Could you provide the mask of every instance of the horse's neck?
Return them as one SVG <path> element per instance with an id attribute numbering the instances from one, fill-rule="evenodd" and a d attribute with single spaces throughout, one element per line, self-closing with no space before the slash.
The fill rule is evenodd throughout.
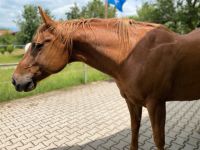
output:
<path id="1" fill-rule="evenodd" d="M 120 45 L 117 41 L 116 33 L 109 32 L 105 30 L 99 29 L 100 30 L 96 29 L 93 31 L 86 31 L 80 30 L 78 34 L 77 33 L 75 38 L 74 36 L 73 45 L 73 50 L 72 54 L 71 61 L 81 61 L 103 72 L 112 76 L 112 77 L 116 77 L 117 72 L 119 69 L 121 59 L 120 58 L 120 53 L 121 53 L 119 49 Z"/>

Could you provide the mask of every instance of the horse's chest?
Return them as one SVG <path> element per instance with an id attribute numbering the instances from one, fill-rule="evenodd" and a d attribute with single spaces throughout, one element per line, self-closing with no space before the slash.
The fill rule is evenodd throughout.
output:
<path id="1" fill-rule="evenodd" d="M 188 99 L 195 99 L 200 98 L 200 55 L 197 55 L 197 54 L 190 57 L 190 55 L 187 55 L 187 57 L 185 57 L 177 67 L 177 68 L 175 71 L 173 78 L 174 79 L 171 93 L 170 94 L 170 98 L 175 99 L 185 100 Z"/>
<path id="2" fill-rule="evenodd" d="M 128 80 L 121 80 L 119 81 L 120 80 L 116 81 L 117 84 L 119 89 L 122 96 L 123 97 L 127 100 L 132 102 L 133 103 L 138 105 L 142 105 L 143 107 L 144 103 L 144 98 L 141 91 L 137 86 L 133 80 L 130 80 L 128 83 Z"/>

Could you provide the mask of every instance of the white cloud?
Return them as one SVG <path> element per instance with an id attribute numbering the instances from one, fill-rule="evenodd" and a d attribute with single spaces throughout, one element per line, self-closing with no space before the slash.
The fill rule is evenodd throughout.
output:
<path id="1" fill-rule="evenodd" d="M 69 8 L 73 6 L 73 4 L 69 4 L 69 5 L 62 6 L 54 9 L 51 11 L 54 16 L 58 19 L 59 18 L 64 18 L 65 17 L 65 13 L 71 9 Z"/>

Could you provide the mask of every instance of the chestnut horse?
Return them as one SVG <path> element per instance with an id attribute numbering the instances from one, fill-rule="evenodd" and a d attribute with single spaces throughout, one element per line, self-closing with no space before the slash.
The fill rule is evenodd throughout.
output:
<path id="1" fill-rule="evenodd" d="M 125 98 L 130 112 L 132 135 L 131 150 L 138 150 L 138 136 L 142 111 L 142 107 L 146 107 L 148 111 L 151 122 L 155 144 L 159 150 L 164 150 L 165 141 L 166 101 L 180 100 L 181 101 L 200 98 L 200 30 L 196 30 L 186 35 L 179 35 L 169 30 L 162 25 L 140 22 L 128 19 L 84 19 L 60 22 L 54 21 L 44 13 L 42 9 L 38 7 L 44 23 L 38 29 L 33 39 L 31 46 L 19 63 L 13 75 L 13 83 L 17 91 L 30 91 L 34 89 L 39 81 L 50 75 L 60 71 L 69 63 L 77 61 L 81 61 L 113 77 L 119 87 L 121 95 Z"/>

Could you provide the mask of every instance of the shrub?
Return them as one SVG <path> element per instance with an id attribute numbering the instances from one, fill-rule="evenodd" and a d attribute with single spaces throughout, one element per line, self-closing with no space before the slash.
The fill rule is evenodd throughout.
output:
<path id="1" fill-rule="evenodd" d="M 0 53 L 3 54 L 6 52 L 6 47 L 0 47 Z"/>
<path id="2" fill-rule="evenodd" d="M 15 43 L 16 39 L 16 37 L 15 36 L 8 33 L 5 34 L 1 36 L 0 37 L 0 43 L 4 45 L 12 44 Z"/>
<path id="3" fill-rule="evenodd" d="M 14 50 L 14 46 L 13 45 L 9 45 L 6 47 L 6 51 L 10 53 L 11 54 Z"/>

